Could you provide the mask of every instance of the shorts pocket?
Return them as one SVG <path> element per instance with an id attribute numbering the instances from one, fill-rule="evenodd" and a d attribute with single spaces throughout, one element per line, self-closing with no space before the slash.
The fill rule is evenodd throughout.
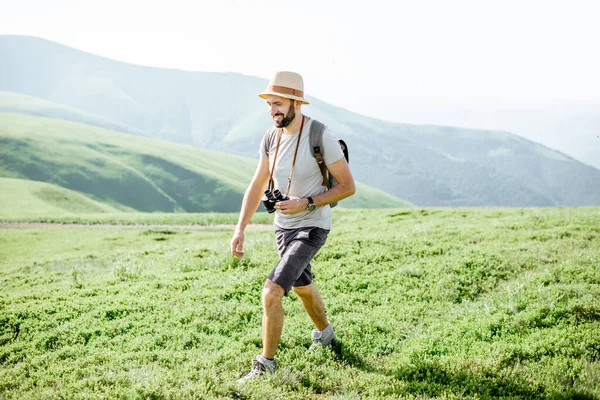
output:
<path id="1" fill-rule="evenodd" d="M 315 227 L 309 232 L 309 238 L 311 242 L 320 247 L 324 244 L 327 238 L 329 231 L 324 229 Z"/>

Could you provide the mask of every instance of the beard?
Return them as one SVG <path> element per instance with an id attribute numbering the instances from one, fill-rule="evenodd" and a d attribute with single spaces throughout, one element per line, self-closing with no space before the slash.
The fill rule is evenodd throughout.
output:
<path id="1" fill-rule="evenodd" d="M 284 128 L 288 126 L 295 118 L 296 115 L 294 105 L 294 104 L 293 100 L 288 111 L 285 115 L 281 114 L 276 114 L 274 117 L 282 116 L 283 117 L 279 123 L 276 119 L 275 121 L 275 126 L 278 128 Z"/>

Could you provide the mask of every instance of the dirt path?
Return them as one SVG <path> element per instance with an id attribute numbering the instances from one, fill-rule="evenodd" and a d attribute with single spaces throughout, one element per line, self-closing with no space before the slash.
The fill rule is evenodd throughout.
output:
<path id="1" fill-rule="evenodd" d="M 225 224 L 217 225 L 162 225 L 158 224 L 144 225 L 109 224 L 73 224 L 51 223 L 8 222 L 0 222 L 0 229 L 4 228 L 21 229 L 94 229 L 98 228 L 109 229 L 168 229 L 191 230 L 198 230 L 221 229 L 234 230 L 236 225 L 229 225 Z M 252 224 L 247 226 L 246 230 L 273 230 L 273 225 Z"/>

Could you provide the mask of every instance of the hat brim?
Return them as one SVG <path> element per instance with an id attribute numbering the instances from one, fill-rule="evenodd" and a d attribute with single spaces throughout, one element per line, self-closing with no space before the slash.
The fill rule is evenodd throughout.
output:
<path id="1" fill-rule="evenodd" d="M 273 95 L 290 99 L 300 101 L 304 104 L 308 105 L 309 104 L 310 104 L 305 98 L 293 95 L 290 95 L 271 91 L 267 91 L 259 94 L 258 96 L 264 99 L 266 99 L 269 95 Z"/>

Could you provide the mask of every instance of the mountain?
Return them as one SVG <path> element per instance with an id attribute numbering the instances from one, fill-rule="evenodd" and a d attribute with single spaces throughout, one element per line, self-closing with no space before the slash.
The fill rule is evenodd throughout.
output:
<path id="1" fill-rule="evenodd" d="M 68 208 L 73 212 L 155 211 L 172 212 L 176 210 L 190 212 L 238 212 L 244 192 L 256 166 L 256 160 L 151 138 L 145 138 L 79 123 L 16 113 L 0 112 L 0 177 L 15 178 L 14 182 L 3 179 L 0 194 L 0 207 L 27 211 L 24 205 L 31 201 L 40 206 L 40 200 L 50 204 L 42 209 Z M 407 207 L 411 204 L 379 190 L 359 184 L 356 195 L 340 203 L 340 207 L 382 208 L 387 207 Z M 50 109 L 57 106 L 37 102 L 44 109 Z M 36 181 L 37 186 L 25 185 L 22 180 Z M 42 186 L 39 182 L 45 182 L 53 185 Z M 93 121 L 93 115 L 83 116 Z M 73 111 L 68 115 L 78 115 Z"/>
<path id="2" fill-rule="evenodd" d="M 392 123 L 362 116 L 309 96 L 311 104 L 303 109 L 306 114 L 326 122 L 337 136 L 346 140 L 350 149 L 351 168 L 356 179 L 416 204 L 424 206 L 547 206 L 600 205 L 600 171 L 561 153 L 507 132 Z M 132 65 L 97 56 L 42 39 L 19 36 L 0 36 L 0 90 L 25 94 L 93 114 L 122 127 L 117 129 L 131 133 L 256 158 L 262 135 L 271 123 L 264 103 L 256 96 L 267 84 L 266 80 L 234 73 L 193 72 Z"/>
<path id="3" fill-rule="evenodd" d="M 144 132 L 112 120 L 76 109 L 34 97 L 12 92 L 4 92 L 0 91 L 0 112 L 14 112 L 63 120 L 82 123 L 117 131 L 139 135 L 144 135 Z"/>
<path id="4" fill-rule="evenodd" d="M 405 96 L 397 100 L 402 105 L 396 120 L 400 118 L 409 121 L 430 121 L 426 123 L 440 125 L 441 120 L 446 125 L 468 128 L 482 128 L 509 131 L 530 140 L 544 145 L 552 149 L 556 149 L 590 165 L 600 169 L 600 101 L 564 99 L 528 100 L 523 99 L 510 101 L 501 99 L 472 98 L 459 101 L 443 101 L 438 98 L 431 98 L 428 103 L 421 99 L 413 104 Z"/>

